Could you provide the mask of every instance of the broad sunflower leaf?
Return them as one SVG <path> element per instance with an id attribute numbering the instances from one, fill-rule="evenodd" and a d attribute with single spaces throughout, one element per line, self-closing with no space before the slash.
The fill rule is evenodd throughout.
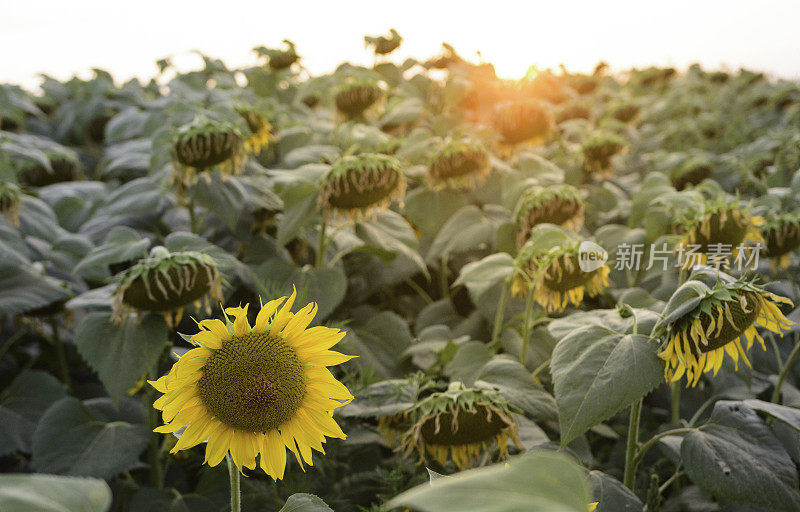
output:
<path id="1" fill-rule="evenodd" d="M 641 512 L 643 508 L 643 503 L 635 494 L 616 479 L 600 471 L 591 471 L 589 474 L 589 483 L 592 489 L 593 497 L 592 501 L 599 502 L 595 512 Z"/>
<path id="2" fill-rule="evenodd" d="M 37 423 L 42 414 L 56 401 L 66 396 L 66 392 L 61 383 L 49 374 L 42 371 L 35 370 L 21 372 L 0 395 L 0 456 L 17 451 L 30 454 L 33 434 Z"/>
<path id="3" fill-rule="evenodd" d="M 33 437 L 33 464 L 39 472 L 81 476 L 89 476 L 108 479 L 136 464 L 142 451 L 146 448 L 150 433 L 145 425 L 116 421 L 108 423 L 98 421 L 80 401 L 72 397 L 66 397 L 53 404 L 42 416 Z"/>
<path id="4" fill-rule="evenodd" d="M 555 420 L 557 416 L 555 399 L 537 382 L 533 378 L 530 373 L 523 365 L 516 361 L 505 357 L 495 357 L 484 366 L 480 372 L 475 383 L 476 387 L 492 388 L 498 391 L 513 405 L 517 407 L 533 419 L 545 421 Z"/>
<path id="5" fill-rule="evenodd" d="M 0 510 L 7 512 L 106 512 L 112 504 L 112 493 L 107 483 L 100 479 L 67 477 L 37 474 L 0 474 Z"/>
<path id="6" fill-rule="evenodd" d="M 219 512 L 219 503 L 216 503 L 207 497 L 196 494 L 182 494 L 174 489 L 159 489 L 144 487 L 134 494 L 130 501 L 128 512 L 150 512 L 158 510 L 164 512 Z"/>
<path id="7" fill-rule="evenodd" d="M 363 367 L 371 368 L 378 375 L 382 377 L 398 377 L 402 375 L 399 368 L 403 353 L 411 344 L 412 340 L 409 328 L 405 321 L 396 313 L 389 311 L 383 311 L 376 314 L 371 308 L 363 307 L 353 313 L 357 320 L 362 320 L 347 328 L 348 334 L 341 343 L 339 351 L 347 353 L 346 347 L 353 349 L 351 353 L 359 356 L 355 363 Z"/>
<path id="8" fill-rule="evenodd" d="M 487 212 L 473 205 L 467 205 L 455 213 L 444 225 L 434 239 L 426 256 L 427 261 L 434 261 L 443 256 L 475 249 L 482 247 L 488 248 L 492 246 L 496 230 L 501 220 L 488 215 Z"/>
<path id="9" fill-rule="evenodd" d="M 0 310 L 5 314 L 17 314 L 31 311 L 68 298 L 70 294 L 61 282 L 47 276 L 36 274 L 23 268 L 8 267 L 0 266 Z"/>
<path id="10" fill-rule="evenodd" d="M 312 494 L 302 493 L 297 493 L 290 496 L 279 512 L 333 512 L 333 510 L 320 498 Z"/>
<path id="11" fill-rule="evenodd" d="M 762 412 L 778 420 L 792 428 L 800 432 L 800 409 L 781 405 L 754 399 L 744 400 L 744 404 L 757 411 Z"/>
<path id="12" fill-rule="evenodd" d="M 624 409 L 647 394 L 663 380 L 663 363 L 656 355 L 657 345 L 649 342 L 649 337 L 641 335 L 622 335 L 597 325 L 591 325 L 574 331 L 559 341 L 553 352 L 551 366 L 556 401 L 558 405 L 561 443 L 565 445 L 592 427 Z"/>
<path id="13" fill-rule="evenodd" d="M 465 285 L 473 297 L 479 297 L 496 284 L 511 275 L 515 267 L 514 259 L 509 255 L 505 253 L 497 253 L 486 257 L 476 262 L 469 263 L 462 268 L 459 276 L 452 286 Z"/>
<path id="14" fill-rule="evenodd" d="M 111 312 L 95 312 L 87 315 L 78 327 L 75 336 L 75 341 L 79 353 L 97 373 L 113 401 L 118 404 L 121 399 L 156 363 L 168 344 L 168 333 L 166 324 L 160 315 L 145 315 L 139 324 L 130 316 L 124 324 L 119 325 L 111 321 Z"/>
<path id="15" fill-rule="evenodd" d="M 386 504 L 389 508 L 408 506 L 423 512 L 500 512 L 586 512 L 590 500 L 588 487 L 583 469 L 565 455 L 553 452 L 536 451 L 510 458 L 508 464 L 498 464 L 484 468 L 471 470 L 423 484 L 401 494 Z"/>
<path id="16" fill-rule="evenodd" d="M 685 436 L 681 448 L 681 454 L 687 474 L 695 484 L 718 499 L 757 507 L 767 507 L 771 510 L 790 512 L 800 510 L 800 481 L 795 465 L 769 427 L 765 425 L 752 408 L 742 402 L 730 401 L 718 401 L 715 406 L 708 424 Z"/>
<path id="17" fill-rule="evenodd" d="M 150 244 L 149 240 L 143 237 L 136 231 L 126 226 L 117 226 L 109 232 L 103 245 L 97 247 L 88 254 L 74 267 L 73 272 L 85 278 L 96 279 L 110 278 L 109 264 L 123 262 L 129 260 L 137 260 L 147 255 L 147 250 Z"/>

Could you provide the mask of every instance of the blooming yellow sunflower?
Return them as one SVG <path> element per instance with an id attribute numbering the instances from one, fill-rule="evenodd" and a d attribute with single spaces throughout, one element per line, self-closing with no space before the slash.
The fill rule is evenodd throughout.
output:
<path id="1" fill-rule="evenodd" d="M 654 329 L 654 335 L 667 341 L 658 355 L 666 362 L 665 377 L 668 382 L 676 382 L 686 375 L 687 387 L 696 385 L 702 373 L 713 371 L 715 376 L 723 364 L 725 353 L 732 358 L 737 368 L 739 357 L 750 367 L 746 351 L 752 347 L 754 340 L 758 340 L 762 348 L 766 350 L 763 338 L 758 334 L 757 327 L 762 327 L 779 335 L 793 324 L 783 314 L 778 307 L 777 303 L 792 304 L 790 300 L 767 291 L 752 282 L 738 280 L 719 272 L 716 282 L 711 286 L 702 280 L 703 274 L 698 272 L 678 289 L 668 303 L 661 319 Z M 742 336 L 747 341 L 746 347 L 741 343 Z"/>
<path id="2" fill-rule="evenodd" d="M 545 187 L 535 186 L 526 190 L 520 198 L 515 209 L 515 216 L 518 227 L 518 245 L 522 246 L 529 238 L 531 229 L 538 224 L 547 223 L 554 224 L 576 232 L 583 226 L 585 205 L 578 189 L 570 185 L 565 184 L 555 186 Z"/>
<path id="3" fill-rule="evenodd" d="M 466 139 L 449 140 L 433 155 L 428 170 L 428 176 L 432 185 L 437 188 L 444 186 L 473 188 L 485 180 L 491 170 L 489 155 L 480 143 Z"/>
<path id="4" fill-rule="evenodd" d="M 583 300 L 585 294 L 594 298 L 608 283 L 609 267 L 605 264 L 587 272 L 581 269 L 579 262 L 580 242 L 565 233 L 563 237 L 553 237 L 547 232 L 556 227 L 545 223 L 532 230 L 530 240 L 520 250 L 516 260 L 516 268 L 511 290 L 514 296 L 532 293 L 535 301 L 550 313 L 557 313 L 563 311 L 569 303 L 578 306 Z"/>
<path id="5" fill-rule="evenodd" d="M 285 472 L 287 447 L 301 464 L 313 465 L 312 449 L 324 453 L 323 444 L 327 437 L 346 439 L 345 435 L 332 417 L 333 410 L 351 401 L 353 397 L 326 367 L 343 363 L 353 357 L 329 350 L 344 337 L 345 333 L 337 329 L 320 326 L 308 328 L 318 310 L 314 302 L 294 313 L 290 312 L 297 295 L 294 290 L 290 297 L 281 297 L 262 305 L 252 328 L 247 319 L 248 306 L 226 308 L 226 323 L 216 318 L 199 321 L 200 332 L 190 338 L 196 346 L 180 357 L 168 374 L 151 383 L 162 395 L 153 405 L 161 410 L 165 424 L 156 428 L 156 432 L 167 433 L 185 429 L 170 453 L 175 453 L 206 441 L 205 462 L 211 466 L 219 464 L 228 452 L 237 468 L 255 469 L 257 456 L 260 467 L 274 479 L 281 479 Z"/>
<path id="6" fill-rule="evenodd" d="M 405 194 L 406 183 L 399 160 L 389 155 L 368 153 L 359 155 L 342 157 L 333 164 L 330 170 L 324 177 L 318 203 L 320 209 L 326 217 L 330 218 L 336 213 L 344 215 L 350 219 L 368 218 L 376 211 L 387 208 L 395 200 L 402 200 Z"/>
<path id="7" fill-rule="evenodd" d="M 764 240 L 758 228 L 766 223 L 761 216 L 751 216 L 746 209 L 741 207 L 738 199 L 721 197 L 715 200 L 706 201 L 696 213 L 684 221 L 682 228 L 686 232 L 683 238 L 676 247 L 677 251 L 686 251 L 682 258 L 684 267 L 688 268 L 694 265 L 712 263 L 708 261 L 708 253 L 714 253 L 716 248 L 723 249 L 734 258 L 739 257 L 739 244 L 764 244 Z M 716 251 L 716 255 L 722 256 L 723 251 Z"/>
<path id="8" fill-rule="evenodd" d="M 784 269 L 788 268 L 791 261 L 791 254 L 800 247 L 800 211 L 794 211 L 773 216 L 772 215 L 760 230 L 766 242 L 767 254 L 770 258 L 773 269 L 778 268 Z"/>
<path id="9" fill-rule="evenodd" d="M 430 456 L 441 465 L 445 465 L 449 457 L 460 470 L 473 467 L 490 448 L 493 442 L 498 447 L 500 457 L 507 457 L 509 438 L 518 448 L 522 447 L 518 438 L 516 422 L 513 418 L 511 408 L 505 399 L 496 391 L 478 388 L 467 388 L 460 382 L 452 382 L 446 391 L 430 394 L 405 413 L 416 421 L 400 440 L 401 449 L 407 455 L 416 450 L 422 463 Z"/>

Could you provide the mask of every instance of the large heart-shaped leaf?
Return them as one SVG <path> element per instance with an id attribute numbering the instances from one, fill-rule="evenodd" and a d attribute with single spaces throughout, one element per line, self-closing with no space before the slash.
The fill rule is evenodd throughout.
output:
<path id="1" fill-rule="evenodd" d="M 305 493 L 296 493 L 289 497 L 279 512 L 333 512 L 331 508 L 320 498 L 314 495 Z"/>
<path id="2" fill-rule="evenodd" d="M 681 455 L 688 475 L 699 487 L 719 499 L 759 507 L 767 507 L 771 510 L 790 512 L 800 510 L 800 481 L 795 465 L 769 427 L 763 423 L 754 410 L 742 402 L 721 401 L 716 403 L 708 425 L 687 435 L 681 446 Z"/>
<path id="3" fill-rule="evenodd" d="M 623 335 L 598 325 L 591 325 L 574 331 L 559 342 L 553 352 L 551 365 L 556 401 L 558 406 L 562 445 L 567 444 L 593 426 L 605 420 L 643 397 L 663 380 L 663 364 L 656 354 L 657 345 L 650 342 L 648 337 L 641 335 Z"/>
<path id="4" fill-rule="evenodd" d="M 8 512 L 106 512 L 111 505 L 112 497 L 110 488 L 103 480 L 91 478 L 81 478 L 36 474 L 0 474 L 0 510 Z"/>
<path id="5" fill-rule="evenodd" d="M 589 501 L 589 492 L 583 469 L 564 454 L 540 451 L 527 453 L 510 459 L 507 465 L 500 464 L 485 468 L 472 470 L 423 484 L 401 494 L 388 503 L 387 507 L 409 506 L 424 512 L 537 512 L 586 512 Z"/>
<path id="6" fill-rule="evenodd" d="M 520 362 L 504 357 L 495 357 L 484 366 L 478 375 L 475 385 L 479 387 L 488 387 L 498 391 L 513 405 L 517 407 L 534 419 L 544 421 L 556 420 L 557 415 L 555 399 L 533 378 L 528 370 Z"/>
<path id="7" fill-rule="evenodd" d="M 64 397 L 66 393 L 61 383 L 49 374 L 42 371 L 24 371 L 18 375 L 6 389 L 0 395 L 0 456 L 16 451 L 30 453 L 33 432 L 40 417 L 54 402 Z"/>

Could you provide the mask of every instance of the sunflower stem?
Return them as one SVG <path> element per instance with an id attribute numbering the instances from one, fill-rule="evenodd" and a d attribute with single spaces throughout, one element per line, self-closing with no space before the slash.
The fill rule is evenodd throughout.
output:
<path id="1" fill-rule="evenodd" d="M 520 356 L 520 362 L 524 365 L 526 364 L 529 339 L 532 325 L 531 324 L 531 319 L 533 307 L 533 286 L 528 286 L 527 294 L 523 330 L 522 344 Z"/>
<path id="2" fill-rule="evenodd" d="M 800 335 L 796 334 L 795 337 L 795 345 L 793 350 L 781 369 L 778 380 L 773 391 L 772 396 L 770 401 L 773 403 L 779 404 L 780 400 L 780 393 L 783 383 L 794 364 L 800 351 Z"/>
<path id="3" fill-rule="evenodd" d="M 674 424 L 680 424 L 680 401 L 681 391 L 679 382 L 674 382 L 670 384 L 671 392 L 671 422 Z"/>
<path id="4" fill-rule="evenodd" d="M 241 512 L 240 474 L 229 453 L 226 457 L 230 480 L 231 502 L 231 512 Z"/>
<path id="5" fill-rule="evenodd" d="M 639 424 L 643 399 L 638 399 L 631 407 L 630 417 L 629 421 L 626 454 L 626 462 L 624 472 L 624 485 L 634 492 L 635 476 L 637 462 L 636 457 L 637 453 Z"/>
<path id="6" fill-rule="evenodd" d="M 68 391 L 72 389 L 72 385 L 67 361 L 63 343 L 59 332 L 57 318 L 53 315 L 49 321 L 52 332 L 52 339 L 56 349 L 59 366 L 62 379 L 63 382 Z"/>
<path id="7" fill-rule="evenodd" d="M 327 224 L 325 221 L 324 216 L 321 221 L 317 251 L 315 265 L 316 268 L 322 268 L 324 264 L 326 246 L 327 246 L 326 230 Z"/>
<path id="8" fill-rule="evenodd" d="M 666 437 L 687 434 L 695 430 L 695 428 L 686 427 L 688 428 L 679 428 L 666 431 L 657 434 L 639 447 L 633 459 L 634 470 L 644 457 L 648 450 L 660 440 Z"/>
<path id="9" fill-rule="evenodd" d="M 448 257 L 446 254 L 441 257 L 440 268 L 440 291 L 442 299 L 446 299 L 450 297 L 449 291 L 448 274 L 448 267 L 447 263 Z"/>
<path id="10" fill-rule="evenodd" d="M 503 330 L 503 324 L 505 309 L 509 288 L 510 280 L 505 280 L 494 319 L 493 331 L 490 346 L 496 349 L 500 341 L 500 336 Z"/>

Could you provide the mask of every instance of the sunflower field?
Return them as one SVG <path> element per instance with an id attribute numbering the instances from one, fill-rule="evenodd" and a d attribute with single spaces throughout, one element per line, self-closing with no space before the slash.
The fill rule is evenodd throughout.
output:
<path id="1" fill-rule="evenodd" d="M 403 38 L 396 31 L 364 40 L 376 55 L 372 67 L 342 63 L 333 73 L 311 77 L 295 44 L 254 48 L 253 66 L 234 69 L 207 55 L 201 69 L 181 73 L 168 58 L 158 62 L 154 80 L 119 82 L 98 68 L 91 79 L 61 81 L 45 76 L 38 92 L 0 84 L 0 510 L 45 512 L 398 511 L 449 512 L 800 512 L 800 224 L 800 84 L 749 71 L 653 68 L 618 71 L 600 62 L 592 74 L 533 68 L 522 80 L 500 80 L 491 64 L 470 62 L 449 45 L 427 60 L 391 58 Z"/>

